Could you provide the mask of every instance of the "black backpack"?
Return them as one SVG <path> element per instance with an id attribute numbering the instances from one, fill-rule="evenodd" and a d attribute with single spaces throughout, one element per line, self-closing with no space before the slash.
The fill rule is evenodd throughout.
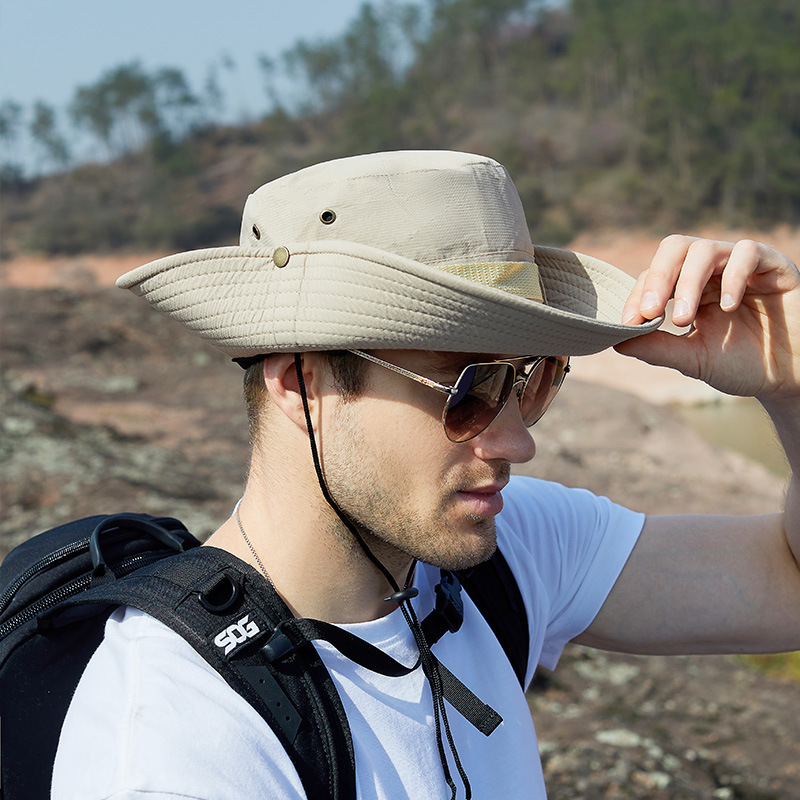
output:
<path id="1" fill-rule="evenodd" d="M 283 601 L 258 572 L 226 551 L 202 546 L 178 520 L 139 514 L 121 514 L 80 519 L 33 537 L 9 553 L 0 567 L 0 688 L 2 796 L 6 800 L 40 800 L 49 797 L 52 769 L 63 719 L 85 666 L 102 639 L 105 621 L 115 606 L 131 605 L 157 618 L 185 638 L 270 725 L 296 767 L 309 800 L 355 799 L 356 787 L 353 747 L 345 711 L 328 672 L 310 641 L 316 638 L 328 638 L 345 654 L 377 671 L 391 670 L 396 663 L 356 637 L 339 635 L 340 629 L 310 620 L 295 620 Z M 460 583 L 492 626 L 522 685 L 527 667 L 528 635 L 526 616 L 519 590 L 499 550 L 492 559 L 471 570 L 447 577 L 437 588 L 437 608 L 422 622 L 427 640 L 432 643 L 461 623 Z M 490 734 L 500 719 L 478 714 L 473 724 Z M 462 704 L 475 714 L 472 695 Z"/>

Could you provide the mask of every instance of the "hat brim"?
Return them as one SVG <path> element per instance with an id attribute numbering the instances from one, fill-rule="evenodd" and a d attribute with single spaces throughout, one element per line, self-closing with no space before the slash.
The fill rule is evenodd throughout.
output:
<path id="1" fill-rule="evenodd" d="M 546 293 L 547 305 L 469 280 L 386 251 L 347 241 L 285 242 L 288 260 L 278 268 L 270 251 L 236 246 L 193 251 L 163 258 L 130 271 L 118 279 L 117 285 L 143 297 L 156 309 L 175 318 L 233 358 L 280 352 L 344 349 L 406 349 L 515 354 L 584 355 L 598 352 L 628 339 L 651 332 L 661 324 L 661 318 L 635 326 L 621 324 L 623 306 L 634 285 L 634 279 L 612 266 L 592 257 L 556 248 L 537 247 L 535 257 Z"/>

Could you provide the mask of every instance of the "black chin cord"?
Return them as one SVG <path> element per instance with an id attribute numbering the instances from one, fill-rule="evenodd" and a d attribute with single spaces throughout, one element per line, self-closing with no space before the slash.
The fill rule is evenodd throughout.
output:
<path id="1" fill-rule="evenodd" d="M 436 740 L 445 780 L 451 792 L 451 800 L 456 800 L 457 789 L 448 765 L 442 734 L 442 726 L 459 775 L 464 786 L 467 800 L 472 797 L 471 786 L 458 754 L 451 730 L 445 705 L 442 678 L 438 662 L 431 651 L 410 600 L 418 594 L 417 590 L 410 586 L 416 564 L 416 558 L 412 562 L 401 590 L 394 577 L 372 552 L 357 529 L 356 525 L 347 517 L 330 494 L 322 469 L 316 444 L 303 375 L 301 355 L 295 352 L 294 363 L 302 399 L 307 430 L 314 465 L 320 487 L 324 498 L 356 540 L 368 559 L 383 576 L 393 591 L 386 600 L 398 603 L 416 642 L 423 671 L 430 684 L 433 699 Z"/>

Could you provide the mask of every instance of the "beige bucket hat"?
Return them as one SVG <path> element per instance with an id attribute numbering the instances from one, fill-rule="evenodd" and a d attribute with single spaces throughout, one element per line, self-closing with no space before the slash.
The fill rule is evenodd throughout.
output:
<path id="1" fill-rule="evenodd" d="M 241 358 L 282 351 L 389 348 L 508 354 L 573 355 L 590 354 L 657 328 L 661 319 L 637 326 L 621 325 L 622 307 L 635 282 L 627 274 L 600 260 L 563 249 L 532 245 L 521 201 L 506 168 L 488 157 L 450 151 L 408 151 L 361 155 L 315 165 L 265 184 L 250 196 L 245 205 L 239 246 L 198 250 L 162 258 L 128 272 L 116 284 L 145 298 L 154 308 L 178 320 L 230 356 Z"/>

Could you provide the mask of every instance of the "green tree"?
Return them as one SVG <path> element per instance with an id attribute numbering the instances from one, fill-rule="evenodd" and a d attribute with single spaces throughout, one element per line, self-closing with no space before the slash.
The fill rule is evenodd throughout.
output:
<path id="1" fill-rule="evenodd" d="M 6 179 L 16 184 L 22 176 L 23 170 L 19 157 L 18 146 L 23 126 L 24 111 L 21 104 L 12 100 L 5 100 L 0 105 L 0 146 L 2 146 L 3 156 L 0 166 L 0 174 Z"/>
<path id="2" fill-rule="evenodd" d="M 56 113 L 52 106 L 38 100 L 34 105 L 32 119 L 30 125 L 30 133 L 39 154 L 39 173 L 53 167 L 62 169 L 68 164 L 70 157 L 68 148 L 65 139 L 58 129 Z"/>
<path id="3" fill-rule="evenodd" d="M 202 110 L 205 121 L 209 122 L 220 117 L 225 109 L 225 99 L 224 94 L 220 85 L 217 65 L 213 64 L 207 70 L 206 77 L 200 99 L 200 107 Z"/>
<path id="4" fill-rule="evenodd" d="M 112 133 L 114 122 L 113 113 L 102 92 L 98 87 L 90 87 L 86 86 L 77 88 L 69 107 L 69 113 L 75 126 L 79 129 L 84 129 L 98 140 L 105 147 L 107 158 L 113 158 L 115 154 L 112 142 Z"/>
<path id="5" fill-rule="evenodd" d="M 262 54 L 258 58 L 258 63 L 264 83 L 264 89 L 271 111 L 276 111 L 281 110 L 282 106 L 275 84 L 275 80 L 278 72 L 278 65 L 274 59 Z"/>
<path id="6" fill-rule="evenodd" d="M 105 72 L 95 84 L 77 88 L 69 111 L 76 126 L 87 131 L 101 142 L 111 159 L 141 148 L 157 137 L 181 138 L 193 129 L 199 121 L 200 101 L 192 92 L 182 72 L 172 67 L 162 68 L 149 75 L 137 61 Z"/>
<path id="7" fill-rule="evenodd" d="M 343 151 L 403 146 L 406 142 L 404 129 L 413 109 L 412 87 L 406 80 L 407 71 L 419 52 L 421 20 L 419 9 L 411 4 L 384 2 L 378 8 L 366 2 L 340 37 L 314 42 L 301 41 L 284 54 L 283 62 L 287 72 L 305 87 L 306 104 L 300 107 L 300 112 L 311 113 L 336 114 L 342 136 L 337 147 Z"/>
<path id="8" fill-rule="evenodd" d="M 151 78 L 151 90 L 153 94 L 154 119 L 149 132 L 157 131 L 168 134 L 172 139 L 181 139 L 197 127 L 201 118 L 201 101 L 192 91 L 184 75 L 178 68 L 166 67 L 157 71 Z"/>

